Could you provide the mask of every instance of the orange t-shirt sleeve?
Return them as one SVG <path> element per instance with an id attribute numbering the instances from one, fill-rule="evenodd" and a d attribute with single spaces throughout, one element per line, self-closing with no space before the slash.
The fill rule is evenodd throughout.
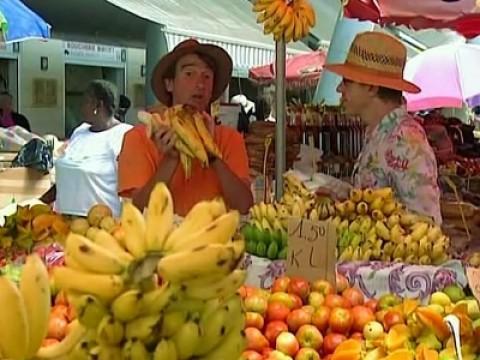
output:
<path id="1" fill-rule="evenodd" d="M 133 192 L 138 189 L 143 187 L 155 173 L 158 154 L 155 154 L 155 146 L 147 137 L 143 125 L 132 129 L 125 134 L 121 151 L 118 160 L 118 191 L 120 196 L 127 197 L 131 197 Z"/>
<path id="2" fill-rule="evenodd" d="M 229 130 L 230 136 L 225 136 L 223 137 L 225 149 L 223 152 L 223 160 L 234 173 L 242 180 L 248 185 L 250 185 L 249 168 L 249 164 L 247 152 L 244 140 L 241 134 L 234 130 Z"/>

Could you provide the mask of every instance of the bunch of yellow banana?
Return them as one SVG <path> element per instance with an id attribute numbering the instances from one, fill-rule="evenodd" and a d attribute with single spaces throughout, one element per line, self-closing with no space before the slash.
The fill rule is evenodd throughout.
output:
<path id="1" fill-rule="evenodd" d="M 255 0 L 253 7 L 253 11 L 257 13 L 257 23 L 263 23 L 265 34 L 273 34 L 274 39 L 277 41 L 283 38 L 287 43 L 291 41 L 297 41 L 305 37 L 309 34 L 311 28 L 315 26 L 316 19 L 314 10 L 308 0 Z"/>
<path id="2" fill-rule="evenodd" d="M 381 188 L 377 189 L 352 189 L 348 200 L 335 203 L 336 216 L 329 218 L 336 226 L 339 237 L 337 247 L 339 261 L 380 260 L 385 262 L 398 261 L 413 264 L 428 265 L 432 264 L 437 265 L 449 260 L 448 252 L 450 245 L 449 238 L 443 234 L 441 228 L 424 217 L 409 212 L 403 205 L 396 201 L 392 188 Z"/>
<path id="3" fill-rule="evenodd" d="M 161 116 L 155 113 L 151 114 L 144 111 L 138 113 L 139 120 L 146 125 L 147 134 L 150 138 L 161 125 L 172 129 L 176 135 L 175 148 L 179 151 L 180 159 L 186 178 L 191 177 L 193 159 L 198 159 L 203 166 L 208 166 L 208 159 L 210 155 L 221 159 L 222 155 L 210 132 L 206 127 L 204 116 L 199 112 L 185 105 L 176 105 L 165 110 Z"/>
<path id="4" fill-rule="evenodd" d="M 2 359 L 22 360 L 33 358 L 37 352 L 47 334 L 50 311 L 50 283 L 47 270 L 39 256 L 35 254 L 28 257 L 23 268 L 19 286 L 15 284 L 5 276 L 0 276 L 0 320 L 2 324 L 0 328 L 0 350 Z"/>
<path id="5" fill-rule="evenodd" d="M 244 282 L 247 272 L 237 268 L 244 254 L 244 240 L 236 235 L 240 215 L 235 211 L 228 211 L 221 200 L 205 201 L 195 205 L 180 224 L 174 226 L 172 197 L 165 184 L 157 184 L 152 192 L 145 216 L 129 202 L 123 204 L 121 222 L 125 235 L 121 243 L 104 230 L 98 230 L 91 239 L 72 233 L 67 238 L 65 246 L 65 267 L 56 267 L 53 273 L 55 285 L 66 292 L 77 313 L 78 325 L 62 342 L 39 350 L 37 358 L 50 359 L 68 354 L 73 359 L 188 359 L 194 357 L 202 359 L 238 358 L 244 348 L 244 316 L 237 290 Z M 157 276 L 163 280 L 162 285 L 158 285 Z M 137 280 L 139 271 L 142 276 Z"/>

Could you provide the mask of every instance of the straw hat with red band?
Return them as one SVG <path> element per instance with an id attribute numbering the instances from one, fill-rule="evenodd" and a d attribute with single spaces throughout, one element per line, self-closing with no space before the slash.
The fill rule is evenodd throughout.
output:
<path id="1" fill-rule="evenodd" d="M 194 39 L 189 39 L 180 43 L 170 52 L 160 59 L 154 69 L 151 81 L 152 88 L 157 98 L 164 104 L 168 106 L 172 105 L 171 102 L 171 94 L 167 91 L 164 80 L 166 75 L 175 65 L 178 60 L 182 57 L 189 54 L 201 54 L 208 57 L 215 64 L 214 73 L 214 82 L 211 102 L 219 98 L 228 85 L 230 81 L 233 66 L 232 61 L 228 53 L 223 49 L 217 46 L 208 44 L 202 44 Z"/>
<path id="2" fill-rule="evenodd" d="M 360 33 L 356 36 L 351 46 L 344 64 L 325 64 L 325 69 L 333 72 L 348 80 L 369 85 L 381 86 L 387 88 L 413 93 L 418 93 L 421 91 L 419 87 L 403 78 L 403 73 L 407 58 L 407 52 L 405 47 L 399 40 L 385 33 L 372 31 Z"/>

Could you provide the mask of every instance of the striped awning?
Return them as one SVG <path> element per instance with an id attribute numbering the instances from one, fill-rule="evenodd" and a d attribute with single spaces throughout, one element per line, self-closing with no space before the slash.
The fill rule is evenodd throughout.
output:
<path id="1" fill-rule="evenodd" d="M 234 76 L 248 77 L 248 68 L 268 64 L 275 60 L 275 46 L 272 36 L 264 35 L 261 25 L 257 24 L 255 16 L 251 9 L 251 3 L 246 0 L 147 0 L 140 1 L 135 0 L 106 0 L 109 2 L 138 16 L 163 25 L 170 51 L 177 44 L 185 39 L 194 37 L 201 42 L 212 43 L 223 47 L 232 57 L 234 65 Z M 287 49 L 287 54 L 292 55 L 308 52 L 308 47 L 301 43 L 290 45 Z"/>

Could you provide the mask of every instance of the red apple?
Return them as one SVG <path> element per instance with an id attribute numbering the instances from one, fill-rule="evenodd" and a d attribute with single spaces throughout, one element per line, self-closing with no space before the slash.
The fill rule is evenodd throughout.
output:
<path id="1" fill-rule="evenodd" d="M 270 354 L 274 351 L 274 350 L 275 349 L 267 347 L 269 348 L 264 348 L 261 353 L 264 359 L 268 359 Z"/>
<path id="2" fill-rule="evenodd" d="M 308 281 L 302 278 L 298 277 L 292 277 L 288 285 L 288 289 L 287 292 L 293 294 L 297 295 L 305 302 L 307 299 L 310 292 L 310 285 Z"/>
<path id="3" fill-rule="evenodd" d="M 269 342 L 268 341 L 259 329 L 248 327 L 244 329 L 245 333 L 247 346 L 246 344 L 246 350 L 253 350 L 259 352 L 260 352 L 265 348 L 269 346 Z"/>
<path id="4" fill-rule="evenodd" d="M 364 301 L 364 297 L 363 293 L 359 290 L 355 288 L 348 288 L 343 291 L 342 296 L 353 306 L 359 305 L 363 305 Z"/>
<path id="5" fill-rule="evenodd" d="M 255 351 L 251 350 L 247 350 L 243 352 L 239 360 L 263 360 L 263 356 L 259 353 Z"/>
<path id="6" fill-rule="evenodd" d="M 276 339 L 280 333 L 284 332 L 288 332 L 288 326 L 285 322 L 281 321 L 271 321 L 266 325 L 264 333 L 265 336 L 269 342 L 271 346 L 275 346 Z"/>
<path id="7" fill-rule="evenodd" d="M 294 335 L 292 333 L 288 332 L 283 332 L 277 337 L 276 342 L 276 349 L 287 355 L 291 356 L 295 356 L 296 354 L 299 350 L 299 345 L 298 341 Z"/>
<path id="8" fill-rule="evenodd" d="M 333 354 L 333 353 L 338 345 L 339 345 L 346 340 L 347 340 L 346 336 L 336 333 L 331 333 L 329 334 L 328 334 L 324 337 L 323 348 L 324 355 Z"/>
<path id="9" fill-rule="evenodd" d="M 371 321 L 375 321 L 375 316 L 371 309 L 365 306 L 359 305 L 358 306 L 354 306 L 352 309 L 353 319 L 353 328 L 352 326 L 353 331 L 362 332 L 365 325 Z"/>
<path id="10" fill-rule="evenodd" d="M 268 304 L 267 311 L 267 320 L 270 321 L 277 320 L 281 321 L 285 321 L 290 312 L 290 310 L 286 305 L 282 303 L 275 302 L 273 303 Z"/>
<path id="11" fill-rule="evenodd" d="M 335 288 L 326 280 L 317 280 L 312 283 L 311 287 L 312 291 L 320 292 L 322 295 L 326 296 L 329 294 L 334 294 L 335 292 Z"/>
<path id="12" fill-rule="evenodd" d="M 349 285 L 348 279 L 343 275 L 338 273 L 336 275 L 336 287 L 337 293 L 342 293 Z"/>
<path id="13" fill-rule="evenodd" d="M 253 295 L 246 298 L 245 297 L 244 304 L 245 310 L 250 312 L 254 312 L 258 313 L 263 316 L 264 315 L 266 310 L 267 310 L 268 303 L 267 299 L 259 295 Z"/>
<path id="14" fill-rule="evenodd" d="M 328 294 L 325 298 L 324 306 L 325 305 L 333 309 L 334 308 L 338 307 L 345 308 L 351 307 L 351 305 L 348 300 L 341 296 L 342 295 L 332 294 Z"/>
<path id="15" fill-rule="evenodd" d="M 290 330 L 290 331 L 295 332 L 303 325 L 311 323 L 312 315 L 307 311 L 303 309 L 296 309 L 291 312 L 287 317 L 287 321 L 286 321 Z"/>
<path id="16" fill-rule="evenodd" d="M 324 295 L 319 292 L 314 291 L 310 293 L 308 297 L 308 304 L 316 308 L 324 304 L 325 299 Z"/>
<path id="17" fill-rule="evenodd" d="M 265 359 L 268 360 L 293 360 L 293 358 L 291 356 L 287 355 L 282 352 L 278 350 L 272 350 Z"/>
<path id="18" fill-rule="evenodd" d="M 392 327 L 397 324 L 404 324 L 404 320 L 403 316 L 400 312 L 393 310 L 388 310 L 385 314 L 383 319 L 383 323 L 385 331 L 387 331 Z"/>
<path id="19" fill-rule="evenodd" d="M 303 300 L 298 295 L 294 294 L 289 294 L 290 298 L 291 297 L 293 304 L 292 309 L 297 309 L 302 307 L 303 305 Z"/>
<path id="20" fill-rule="evenodd" d="M 302 306 L 301 309 L 307 312 L 311 315 L 313 315 L 313 313 L 314 313 L 316 309 L 313 306 L 309 305 L 304 305 L 306 306 Z"/>
<path id="21" fill-rule="evenodd" d="M 402 301 L 400 297 L 395 294 L 389 293 L 382 295 L 379 299 L 378 303 L 378 307 L 380 310 L 384 310 L 394 306 L 399 305 Z"/>
<path id="22" fill-rule="evenodd" d="M 363 334 L 360 332 L 355 332 L 350 335 L 350 339 L 354 339 L 360 341 L 361 343 L 364 339 Z"/>
<path id="23" fill-rule="evenodd" d="M 246 312 L 245 316 L 246 324 L 245 322 L 245 327 L 253 327 L 262 330 L 264 326 L 264 318 L 260 314 L 253 312 Z"/>
<path id="24" fill-rule="evenodd" d="M 322 347 L 323 343 L 323 338 L 322 334 L 319 329 L 318 329 L 313 325 L 309 325 L 307 324 L 300 327 L 296 333 L 297 340 L 299 341 L 300 347 L 305 348 L 310 348 L 318 350 Z"/>
<path id="25" fill-rule="evenodd" d="M 374 299 L 370 299 L 366 301 L 364 305 L 368 307 L 375 313 L 377 311 L 378 305 L 378 300 Z"/>
<path id="26" fill-rule="evenodd" d="M 329 324 L 330 312 L 331 312 L 330 308 L 322 305 L 317 309 L 316 310 L 312 316 L 312 324 L 316 326 L 320 331 L 324 332 L 328 328 Z"/>
<path id="27" fill-rule="evenodd" d="M 272 293 L 281 292 L 287 292 L 288 286 L 290 282 L 290 278 L 286 276 L 282 276 L 282 277 L 277 278 L 273 283 L 271 290 Z"/>
<path id="28" fill-rule="evenodd" d="M 318 353 L 318 352 L 313 349 L 309 348 L 301 348 L 295 357 L 295 360 L 319 360 L 321 359 L 319 354 Z"/>
<path id="29" fill-rule="evenodd" d="M 271 294 L 268 300 L 268 304 L 269 303 L 277 302 L 285 304 L 289 309 L 293 309 L 295 305 L 295 301 L 297 301 L 291 295 L 285 292 L 278 292 Z"/>
<path id="30" fill-rule="evenodd" d="M 341 308 L 334 308 L 331 312 L 329 320 L 330 329 L 334 332 L 344 334 L 348 334 L 351 329 L 353 325 L 353 315 L 349 309 Z"/>

